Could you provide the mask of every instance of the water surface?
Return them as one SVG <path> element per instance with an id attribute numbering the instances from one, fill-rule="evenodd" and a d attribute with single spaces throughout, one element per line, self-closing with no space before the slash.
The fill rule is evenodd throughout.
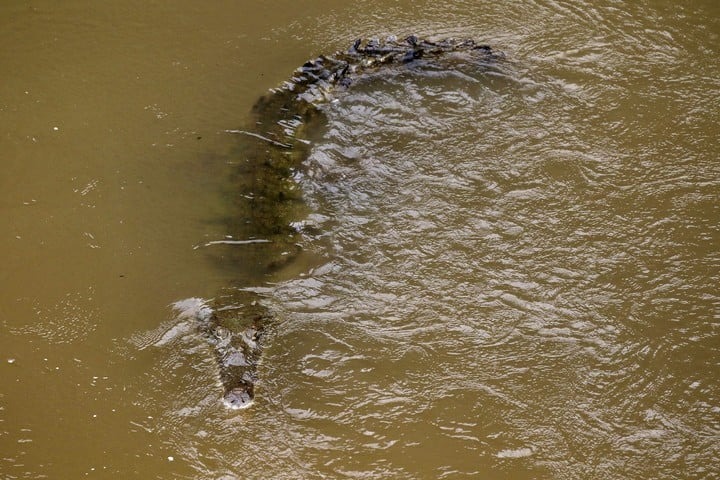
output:
<path id="1" fill-rule="evenodd" d="M 714 2 L 496 2 L 330 3 L 236 3 L 212 7 L 188 1 L 96 6 L 85 2 L 10 3 L 0 8 L 0 98 L 3 267 L 0 271 L 0 473 L 7 478 L 592 478 L 713 478 L 719 475 L 718 319 L 720 151 L 718 147 L 720 12 Z M 225 132 L 242 126 L 255 99 L 312 55 L 344 48 L 357 36 L 407 34 L 472 37 L 505 52 L 508 60 L 494 68 L 408 69 L 366 78 L 325 108 L 328 124 L 314 139 L 311 155 L 295 177 L 303 192 L 318 234 L 304 236 L 303 247 L 313 257 L 263 281 L 252 274 L 253 250 L 237 244 L 239 262 L 217 262 L 233 211 L 233 175 L 243 157 L 237 136 Z M 237 284 L 262 288 L 266 303 L 279 319 L 267 336 L 256 405 L 239 413 L 222 408 L 213 353 L 170 305 L 188 298 L 211 298 Z"/>

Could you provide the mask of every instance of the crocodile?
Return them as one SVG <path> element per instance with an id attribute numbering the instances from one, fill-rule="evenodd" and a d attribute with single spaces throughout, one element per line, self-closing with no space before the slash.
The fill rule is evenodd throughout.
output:
<path id="1" fill-rule="evenodd" d="M 259 98 L 252 108 L 250 126 L 244 130 L 228 130 L 243 137 L 243 160 L 238 168 L 236 190 L 239 194 L 237 217 L 230 222 L 231 230 L 246 239 L 236 243 L 252 243 L 257 252 L 254 258 L 261 259 L 256 266 L 261 275 L 268 275 L 290 262 L 301 250 L 300 244 L 303 234 L 312 232 L 298 220 L 306 217 L 308 212 L 293 176 L 310 153 L 310 138 L 325 125 L 324 107 L 357 82 L 393 65 L 399 68 L 439 64 L 441 68 L 452 68 L 452 62 L 443 63 L 443 59 L 459 55 L 480 65 L 491 64 L 504 56 L 489 46 L 470 40 L 449 39 L 433 41 L 411 35 L 402 40 L 392 37 L 383 40 L 355 40 L 348 50 L 310 60 L 295 70 L 290 79 Z M 258 293 L 238 287 L 215 301 L 198 318 L 200 330 L 212 345 L 218 361 L 224 404 L 235 409 L 247 407 L 253 402 L 258 363 L 260 359 L 264 333 L 273 318 Z M 222 257 L 225 263 L 233 258 Z"/>

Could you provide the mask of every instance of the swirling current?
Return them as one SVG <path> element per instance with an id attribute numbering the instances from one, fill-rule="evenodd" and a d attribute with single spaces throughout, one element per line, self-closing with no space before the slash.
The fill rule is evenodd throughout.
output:
<path id="1" fill-rule="evenodd" d="M 592 135 L 580 124 L 568 125 L 556 112 L 592 122 L 599 113 L 592 101 L 566 85 L 509 67 L 475 76 L 460 72 L 411 72 L 371 79 L 330 108 L 330 126 L 316 145 L 301 179 L 333 258 L 306 278 L 286 282 L 276 288 L 278 316 L 288 321 L 278 339 L 305 381 L 285 388 L 282 396 L 289 412 L 310 430 L 332 423 L 336 436 L 309 448 L 322 450 L 325 443 L 339 444 L 360 470 L 369 450 L 397 451 L 396 462 L 373 464 L 375 476 L 481 475 L 477 455 L 487 458 L 485 468 L 497 468 L 506 462 L 520 462 L 528 474 L 558 478 L 628 478 L 647 469 L 670 468 L 691 452 L 706 452 L 686 470 L 697 476 L 706 472 L 716 449 L 717 399 L 713 379 L 713 348 L 701 340 L 713 337 L 716 326 L 708 322 L 715 310 L 713 257 L 702 256 L 717 238 L 716 208 L 705 203 L 718 184 L 705 181 L 713 165 L 683 167 L 681 159 L 658 159 L 650 152 L 623 142 L 622 136 Z M 669 217 L 682 220 L 683 234 Z M 658 200 L 671 204 L 659 211 Z M 432 454 L 441 444 L 445 455 Z"/>

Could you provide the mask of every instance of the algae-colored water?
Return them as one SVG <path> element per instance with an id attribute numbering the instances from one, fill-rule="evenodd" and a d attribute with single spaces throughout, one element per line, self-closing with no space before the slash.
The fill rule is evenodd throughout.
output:
<path id="1" fill-rule="evenodd" d="M 0 478 L 15 478 L 424 478 L 715 478 L 720 475 L 719 309 L 720 181 L 720 8 L 713 2 L 537 1 L 513 2 L 163 2 L 5 2 L 0 9 L 0 251 Z M 328 121 L 295 179 L 303 192 L 315 234 L 303 237 L 304 255 L 271 278 L 258 278 L 253 244 L 222 245 L 239 198 L 232 196 L 245 146 L 231 130 L 244 126 L 254 101 L 308 58 L 347 47 L 356 37 L 414 34 L 474 38 L 505 52 L 507 60 L 493 70 L 407 71 L 360 81 L 326 109 Z M 239 412 L 222 407 L 213 352 L 171 305 L 190 305 L 237 285 L 257 286 L 278 320 L 266 336 L 255 405 Z"/>

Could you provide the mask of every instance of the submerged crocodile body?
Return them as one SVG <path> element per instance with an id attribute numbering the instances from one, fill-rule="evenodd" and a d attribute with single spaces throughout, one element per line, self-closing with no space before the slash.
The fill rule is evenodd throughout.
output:
<path id="1" fill-rule="evenodd" d="M 442 68 L 452 68 L 452 63 L 441 63 L 456 54 L 480 65 L 494 62 L 502 56 L 486 45 L 480 45 L 471 40 L 452 40 L 430 41 L 411 36 L 401 41 L 391 37 L 384 41 L 371 40 L 364 43 L 359 39 L 346 51 L 308 61 L 295 71 L 291 79 L 262 97 L 253 106 L 250 129 L 231 131 L 242 135 L 249 143 L 243 151 L 244 160 L 237 171 L 240 197 L 238 218 L 231 222 L 245 239 L 237 243 L 252 243 L 258 250 L 256 257 L 264 260 L 257 267 L 261 274 L 268 274 L 289 261 L 298 253 L 303 229 L 296 226 L 308 213 L 292 176 L 309 154 L 310 148 L 308 139 L 324 124 L 323 105 L 363 77 L 393 66 L 400 68 L 439 63 Z M 199 318 L 200 329 L 213 346 L 219 364 L 220 378 L 224 391 L 224 403 L 231 408 L 245 408 L 253 401 L 257 365 L 260 357 L 263 332 L 273 316 L 263 306 L 259 295 L 250 291 L 239 289 L 213 302 L 213 308 Z"/>

